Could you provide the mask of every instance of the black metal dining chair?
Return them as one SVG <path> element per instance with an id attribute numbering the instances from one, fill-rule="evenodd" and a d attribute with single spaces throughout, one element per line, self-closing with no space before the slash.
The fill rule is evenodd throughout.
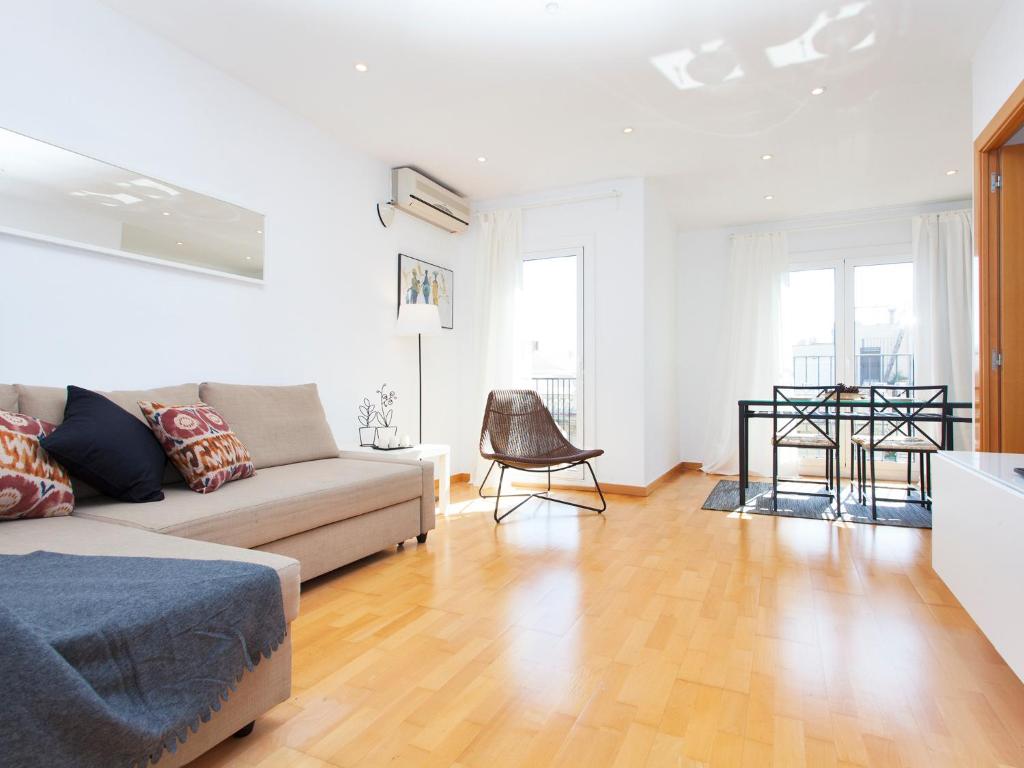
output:
<path id="1" fill-rule="evenodd" d="M 870 406 L 867 420 L 851 434 L 851 441 L 857 450 L 856 468 L 858 500 L 862 505 L 867 503 L 867 476 L 870 469 L 871 503 L 872 518 L 877 519 L 877 501 L 902 502 L 913 501 L 912 458 L 918 456 L 918 481 L 919 503 L 928 510 L 932 509 L 931 487 L 931 455 L 945 448 L 946 429 L 943 420 L 947 413 L 948 389 L 947 385 L 912 386 L 876 385 L 870 388 Z M 906 497 L 898 499 L 877 496 L 876 456 L 878 452 L 885 453 L 907 454 Z M 936 424 L 939 437 L 934 437 L 924 428 L 925 424 Z"/>
<path id="2" fill-rule="evenodd" d="M 839 461 L 839 422 L 840 390 L 838 386 L 776 385 L 773 389 L 772 424 L 772 511 L 778 512 L 778 492 L 779 478 L 778 455 L 780 448 L 797 448 L 823 450 L 825 454 L 826 493 L 797 491 L 786 491 L 793 495 L 827 498 L 836 505 L 838 515 L 838 490 L 840 486 Z M 781 482 L 821 485 L 819 481 L 792 478 Z"/>

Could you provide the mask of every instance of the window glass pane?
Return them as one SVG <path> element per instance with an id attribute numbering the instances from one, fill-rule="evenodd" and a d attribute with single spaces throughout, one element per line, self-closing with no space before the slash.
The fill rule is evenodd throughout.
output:
<path id="1" fill-rule="evenodd" d="M 911 331 L 913 316 L 913 264 L 901 263 L 864 266 L 856 266 L 853 270 L 854 334 L 853 344 L 856 384 L 866 389 L 872 385 L 913 385 L 915 380 L 914 354 Z M 877 452 L 875 458 L 885 464 L 906 463 L 906 454 Z"/>
<path id="2" fill-rule="evenodd" d="M 788 381 L 779 383 L 812 386 L 834 384 L 836 372 L 835 339 L 835 270 L 831 268 L 793 271 L 789 273 L 788 284 L 784 286 L 782 297 L 784 370 L 788 375 Z M 824 461 L 824 451 L 802 448 L 795 450 L 786 448 L 780 452 L 785 457 L 796 455 L 802 472 L 809 471 Z M 810 424 L 801 424 L 796 432 L 814 433 Z"/>
<path id="3" fill-rule="evenodd" d="M 529 347 L 528 360 L 532 382 L 560 428 L 570 441 L 578 444 L 579 437 L 577 383 L 578 357 L 578 337 L 577 256 L 525 260 L 523 264 L 523 293 L 519 320 Z"/>
<path id="4" fill-rule="evenodd" d="M 854 267 L 854 374 L 857 385 L 867 387 L 876 384 L 898 385 L 914 383 L 914 357 L 911 330 L 913 314 L 913 267 L 911 262 Z"/>
<path id="5" fill-rule="evenodd" d="M 796 385 L 834 384 L 836 375 L 835 354 L 835 273 L 833 268 L 794 271 L 789 273 L 788 285 L 783 288 L 783 348 L 786 362 L 789 366 L 789 383 Z"/>

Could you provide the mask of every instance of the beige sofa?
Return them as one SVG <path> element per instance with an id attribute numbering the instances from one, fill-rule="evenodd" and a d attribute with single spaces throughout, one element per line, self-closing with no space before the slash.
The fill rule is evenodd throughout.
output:
<path id="1" fill-rule="evenodd" d="M 281 580 L 286 620 L 290 623 L 298 614 L 299 583 L 415 537 L 422 542 L 434 525 L 433 465 L 429 462 L 340 459 L 315 386 L 273 387 L 204 383 L 145 390 L 105 392 L 106 396 L 140 418 L 138 399 L 178 405 L 203 401 L 217 409 L 249 450 L 258 472 L 252 478 L 228 484 L 208 496 L 190 491 L 172 467 L 165 473 L 164 501 L 141 504 L 121 503 L 100 495 L 87 486 L 76 484 L 76 508 L 71 517 L 0 522 L 0 553 L 14 554 L 42 550 L 81 554 L 240 560 L 274 567 Z M 290 696 L 291 648 L 289 641 L 244 678 L 225 706 L 174 754 L 165 756 L 159 764 L 180 767 Z M 55 423 L 62 421 L 65 399 L 64 388 L 0 384 L 0 408 L 24 413 Z"/>

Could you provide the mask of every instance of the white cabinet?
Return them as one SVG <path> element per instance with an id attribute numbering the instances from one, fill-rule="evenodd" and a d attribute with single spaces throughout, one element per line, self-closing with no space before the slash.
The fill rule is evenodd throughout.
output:
<path id="1" fill-rule="evenodd" d="M 1024 478 L 1014 472 L 1014 467 L 1024 467 L 1024 455 L 963 452 L 943 452 L 933 459 L 933 513 L 932 566 L 1020 679 L 1024 680 L 1024 613 L 1021 609 L 1021 593 L 1024 586 Z"/>

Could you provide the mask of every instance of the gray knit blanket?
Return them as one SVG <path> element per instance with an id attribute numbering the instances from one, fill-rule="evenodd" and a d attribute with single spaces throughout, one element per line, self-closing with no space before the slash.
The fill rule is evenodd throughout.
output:
<path id="1" fill-rule="evenodd" d="M 22 555 L 0 555 L 0 683 L 3 700 L 0 715 L 0 767 L 54 766 L 110 768 L 140 766 L 157 761 L 165 750 L 172 752 L 228 699 L 243 674 L 273 652 L 284 639 L 286 629 L 279 578 L 272 568 L 242 562 L 64 555 L 45 551 Z"/>

